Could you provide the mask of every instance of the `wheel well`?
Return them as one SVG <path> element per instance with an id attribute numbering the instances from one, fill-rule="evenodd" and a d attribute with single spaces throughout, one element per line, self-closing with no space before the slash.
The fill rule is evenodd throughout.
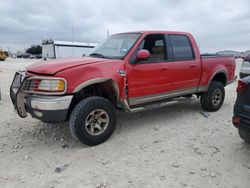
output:
<path id="1" fill-rule="evenodd" d="M 225 74 L 226 73 L 221 73 L 223 72 L 217 74 L 213 77 L 212 81 L 214 81 L 221 82 L 225 87 L 227 83 L 227 78 Z"/>
<path id="2" fill-rule="evenodd" d="M 73 98 L 70 105 L 68 112 L 67 118 L 68 120 L 69 116 L 71 113 L 76 104 L 82 100 L 83 99 L 92 96 L 99 96 L 108 99 L 116 108 L 117 106 L 117 100 L 118 94 L 113 84 L 112 80 L 109 80 L 104 82 L 92 84 L 80 90 L 79 92 L 75 93 L 74 92 Z"/>

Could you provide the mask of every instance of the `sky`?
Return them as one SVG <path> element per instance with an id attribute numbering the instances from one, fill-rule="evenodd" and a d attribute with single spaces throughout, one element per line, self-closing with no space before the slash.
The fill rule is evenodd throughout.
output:
<path id="1" fill-rule="evenodd" d="M 192 33 L 196 39 L 202 52 L 214 52 L 224 50 L 229 50 L 245 51 L 250 49 L 250 0 L 219 0 L 128 0 L 124 1 L 114 0 L 17 0 L 0 0 L 0 48 L 13 51 L 23 50 L 33 44 L 41 44 L 43 39 L 52 39 L 83 42 L 100 42 L 106 38 L 108 29 L 110 34 L 129 31 L 156 30 L 184 31 Z"/>

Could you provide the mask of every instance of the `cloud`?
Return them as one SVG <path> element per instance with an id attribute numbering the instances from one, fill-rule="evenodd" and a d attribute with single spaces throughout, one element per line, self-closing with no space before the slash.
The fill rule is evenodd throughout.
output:
<path id="1" fill-rule="evenodd" d="M 238 0 L 240 1 L 224 0 L 219 1 L 215 0 L 206 1 L 188 0 L 190 1 L 179 0 L 150 0 L 136 1 L 132 0 L 122 1 L 108 0 L 104 1 L 100 0 L 73 0 L 69 1 L 65 0 L 45 0 L 41 1 L 35 0 L 11 0 L 1 2 L 0 11 L 1 24 L 0 25 L 0 45 L 3 49 L 9 47 L 14 50 L 21 49 L 33 44 L 39 44 L 44 39 L 50 38 L 64 40 L 87 41 L 102 41 L 106 36 L 107 29 L 112 34 L 119 32 L 133 31 L 138 30 L 175 30 L 191 32 L 197 40 L 203 52 L 212 52 L 225 49 L 244 50 L 249 49 L 250 28 L 248 24 L 250 21 L 250 13 L 248 9 L 250 2 L 247 0 Z"/>

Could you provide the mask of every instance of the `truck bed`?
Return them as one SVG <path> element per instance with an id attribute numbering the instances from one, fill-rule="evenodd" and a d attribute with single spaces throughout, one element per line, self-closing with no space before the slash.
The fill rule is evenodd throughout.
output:
<path id="1" fill-rule="evenodd" d="M 227 82 L 224 84 L 226 85 L 230 83 L 234 80 L 235 63 L 235 59 L 234 56 L 230 55 L 212 54 L 201 54 L 202 68 L 202 73 L 201 77 L 200 86 L 203 86 L 209 84 L 210 80 L 208 79 L 213 78 L 214 74 L 218 73 L 219 72 L 223 72 L 226 74 L 226 78 Z"/>

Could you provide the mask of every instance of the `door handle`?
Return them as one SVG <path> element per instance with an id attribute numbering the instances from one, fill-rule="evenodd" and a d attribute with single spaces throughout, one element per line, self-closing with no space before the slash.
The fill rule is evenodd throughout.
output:
<path id="1" fill-rule="evenodd" d="M 190 65 L 191 68 L 194 68 L 198 66 L 195 64 Z"/>
<path id="2" fill-rule="evenodd" d="M 165 67 L 160 69 L 163 71 L 169 70 L 167 69 L 169 68 Z"/>

